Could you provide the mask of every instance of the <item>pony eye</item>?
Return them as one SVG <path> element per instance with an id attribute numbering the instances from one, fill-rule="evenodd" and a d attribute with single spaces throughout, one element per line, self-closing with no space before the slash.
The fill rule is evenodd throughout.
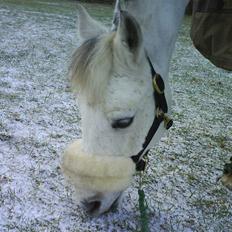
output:
<path id="1" fill-rule="evenodd" d="M 132 124 L 134 117 L 125 117 L 127 118 L 118 119 L 113 121 L 111 125 L 112 127 L 112 128 L 116 129 L 120 128 L 121 129 L 127 128 L 128 127 Z"/>

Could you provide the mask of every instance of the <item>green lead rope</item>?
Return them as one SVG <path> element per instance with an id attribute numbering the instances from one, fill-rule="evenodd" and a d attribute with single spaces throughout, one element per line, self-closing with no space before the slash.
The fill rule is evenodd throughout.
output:
<path id="1" fill-rule="evenodd" d="M 149 222 L 148 209 L 149 211 L 148 205 L 146 199 L 145 193 L 142 186 L 143 184 L 143 178 L 144 172 L 138 172 L 139 176 L 139 189 L 138 187 L 139 202 L 140 220 L 140 232 L 150 232 L 149 227 Z"/>
<path id="2" fill-rule="evenodd" d="M 145 194 L 143 190 L 144 189 L 140 189 L 138 190 L 139 200 L 139 204 L 140 218 L 141 230 L 139 231 L 144 232 L 149 232 L 149 223 L 148 210 L 148 206 L 145 198 Z"/>

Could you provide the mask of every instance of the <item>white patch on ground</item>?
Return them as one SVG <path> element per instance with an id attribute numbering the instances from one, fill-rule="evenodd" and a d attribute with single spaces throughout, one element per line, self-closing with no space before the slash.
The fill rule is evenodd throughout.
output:
<path id="1" fill-rule="evenodd" d="M 60 154 L 70 141 L 80 137 L 80 116 L 74 97 L 69 89 L 69 82 L 67 78 L 67 66 L 72 52 L 77 43 L 76 32 L 76 11 L 71 12 L 70 16 L 21 10 L 2 4 L 0 11 L 0 133 L 0 231 L 92 231 L 137 231 L 139 224 L 138 199 L 136 186 L 137 182 L 126 192 L 122 208 L 115 212 L 96 218 L 87 218 L 71 197 L 73 189 L 65 183 L 59 167 Z M 167 137 L 163 138 L 159 146 L 151 152 L 149 166 L 144 179 L 144 186 L 150 210 L 150 225 L 151 231 L 232 231 L 232 193 L 226 190 L 220 183 L 216 183 L 216 178 L 220 175 L 224 164 L 232 154 L 232 75 L 228 72 L 216 68 L 200 56 L 198 52 L 192 47 L 188 37 L 188 19 L 180 33 L 171 67 L 171 80 L 174 90 L 173 94 L 176 104 L 173 114 L 175 123 Z M 110 21 L 102 17 L 102 21 Z"/>

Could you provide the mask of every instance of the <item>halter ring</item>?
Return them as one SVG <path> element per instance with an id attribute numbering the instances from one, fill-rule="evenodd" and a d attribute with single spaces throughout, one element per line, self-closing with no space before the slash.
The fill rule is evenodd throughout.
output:
<path id="1" fill-rule="evenodd" d="M 160 94 L 160 95 L 164 93 L 164 89 L 163 92 L 159 87 L 156 81 L 156 74 L 155 77 L 153 79 L 153 86 L 157 93 Z"/>

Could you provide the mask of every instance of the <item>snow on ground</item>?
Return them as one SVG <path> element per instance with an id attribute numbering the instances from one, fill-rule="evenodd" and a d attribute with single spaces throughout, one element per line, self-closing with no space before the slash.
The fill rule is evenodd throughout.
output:
<path id="1" fill-rule="evenodd" d="M 34 7 L 30 1 L 17 2 L 10 0 L 0 2 L 0 168 L 0 231 L 18 231 L 22 232 L 43 231 L 137 231 L 139 224 L 137 181 L 126 193 L 122 208 L 115 212 L 96 218 L 88 218 L 71 197 L 73 189 L 65 183 L 59 167 L 60 155 L 67 144 L 80 136 L 79 112 L 69 86 L 67 75 L 67 66 L 72 52 L 77 43 L 76 32 L 76 12 L 72 2 L 66 2 L 65 9 L 63 1 L 54 1 L 47 5 L 42 1 L 37 1 L 40 7 Z M 148 171 L 143 180 L 148 203 L 150 208 L 150 231 L 199 231 L 228 232 L 232 231 L 232 194 L 215 180 L 220 175 L 224 164 L 232 154 L 232 74 L 216 68 L 200 56 L 198 52 L 192 48 L 188 35 L 189 19 L 186 19 L 178 40 L 171 68 L 171 81 L 174 89 L 173 94 L 176 104 L 173 114 L 175 124 L 171 131 L 151 153 Z M 88 5 L 92 13 L 106 23 L 110 22 L 109 13 L 111 9 L 97 5 Z"/>

